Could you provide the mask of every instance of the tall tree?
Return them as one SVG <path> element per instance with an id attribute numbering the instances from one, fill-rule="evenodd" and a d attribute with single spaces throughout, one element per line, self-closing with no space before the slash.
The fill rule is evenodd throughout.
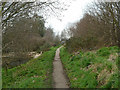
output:
<path id="1" fill-rule="evenodd" d="M 95 2 L 93 6 L 92 6 L 90 10 L 89 8 L 89 13 L 92 15 L 97 17 L 99 21 L 100 20 L 102 20 L 102 21 L 106 23 L 104 24 L 111 24 L 112 27 L 109 29 L 109 31 L 111 38 L 110 36 L 111 42 L 111 44 L 119 42 L 118 41 L 118 39 L 117 39 L 119 36 L 117 34 L 119 28 L 117 27 L 119 27 L 118 22 L 118 15 L 119 11 L 120 11 L 118 2 L 107 2 L 101 1 L 103 2 Z"/>

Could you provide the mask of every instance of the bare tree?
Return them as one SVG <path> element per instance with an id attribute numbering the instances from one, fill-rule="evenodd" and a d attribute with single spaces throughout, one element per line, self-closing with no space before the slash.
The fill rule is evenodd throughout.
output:
<path id="1" fill-rule="evenodd" d="M 102 1 L 104 2 L 98 2 L 94 3 L 94 4 L 89 11 L 90 14 L 94 16 L 98 16 L 97 17 L 99 21 L 101 20 L 105 22 L 105 24 L 111 24 L 112 27 L 109 29 L 109 31 L 111 38 L 110 36 L 111 42 L 111 44 L 119 42 L 118 41 L 117 37 L 118 39 L 117 31 L 118 31 L 117 27 L 118 29 L 118 14 L 120 10 L 118 4 L 118 2 L 106 2 Z"/>
<path id="2" fill-rule="evenodd" d="M 118 18 L 120 10 L 118 4 L 118 2 L 114 3 L 108 2 L 96 2 L 91 6 L 90 5 L 89 10 L 87 10 L 83 17 L 80 21 L 75 24 L 75 26 L 70 28 L 69 30 L 71 37 L 67 42 L 67 46 L 70 51 L 74 50 L 78 50 L 78 48 L 85 49 L 83 50 L 87 49 L 88 50 L 95 49 L 99 48 L 103 46 L 111 46 L 119 44 L 119 33 L 120 31 L 119 26 L 118 22 L 119 24 Z M 74 48 L 71 48 L 72 47 Z"/>
<path id="3" fill-rule="evenodd" d="M 56 0 L 45 0 L 47 1 L 32 2 L 2 2 L 2 23 L 3 25 L 7 25 L 7 23 L 14 19 L 16 19 L 17 16 L 17 18 L 20 17 L 18 18 L 23 17 L 27 17 L 25 16 L 26 14 L 30 16 L 33 14 L 34 15 L 36 13 L 44 13 L 44 15 L 49 12 L 51 13 L 52 11 L 56 16 L 58 15 L 57 12 L 58 14 L 57 10 L 65 10 L 64 7 L 65 9 L 67 5 L 64 5 L 66 4 L 60 2 Z M 4 26 L 3 27 L 4 29 Z"/>

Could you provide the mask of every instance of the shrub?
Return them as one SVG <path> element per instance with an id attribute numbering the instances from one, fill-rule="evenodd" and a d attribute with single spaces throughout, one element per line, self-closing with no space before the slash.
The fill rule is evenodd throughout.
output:
<path id="1" fill-rule="evenodd" d="M 109 56 L 110 55 L 110 51 L 108 47 L 105 47 L 100 49 L 97 51 L 97 54 L 100 56 Z"/>

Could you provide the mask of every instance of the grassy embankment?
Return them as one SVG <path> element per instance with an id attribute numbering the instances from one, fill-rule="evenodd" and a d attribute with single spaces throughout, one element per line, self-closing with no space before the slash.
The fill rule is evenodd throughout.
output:
<path id="1" fill-rule="evenodd" d="M 2 69 L 2 78 L 3 84 L 2 82 L 3 88 L 51 88 L 52 86 L 52 63 L 54 59 L 55 52 L 57 48 L 58 47 L 52 47 L 50 50 L 50 51 L 45 52 L 39 57 L 35 59 L 31 60 L 25 64 L 23 64 L 17 67 L 10 69 L 9 68 L 7 72 L 5 72 L 5 69 Z"/>
<path id="2" fill-rule="evenodd" d="M 118 67 L 117 69 L 118 61 L 118 56 L 117 51 L 118 53 L 118 47 L 114 46 L 112 47 L 105 47 L 100 49 L 96 51 L 82 52 L 80 50 L 80 53 L 76 55 L 71 55 L 73 54 L 68 53 L 65 47 L 61 48 L 61 54 L 60 52 L 61 59 L 67 74 L 70 81 L 70 87 L 73 88 L 117 88 L 118 86 Z"/>

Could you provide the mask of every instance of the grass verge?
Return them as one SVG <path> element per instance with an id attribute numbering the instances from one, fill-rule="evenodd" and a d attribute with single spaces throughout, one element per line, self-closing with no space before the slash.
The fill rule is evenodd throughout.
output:
<path id="1" fill-rule="evenodd" d="M 10 69 L 7 70 L 7 73 L 6 71 L 3 67 L 2 72 L 2 87 L 5 88 L 52 88 L 52 67 L 53 69 L 52 63 L 54 59 L 55 52 L 57 48 L 58 47 L 52 47 L 50 50 L 50 51 L 45 52 L 39 57 L 35 59 L 30 60 L 30 61 L 25 64 L 23 64 L 17 67 Z"/>
<path id="2" fill-rule="evenodd" d="M 61 48 L 61 52 L 60 55 L 62 62 L 63 63 L 66 70 L 66 72 L 70 81 L 70 87 L 73 88 L 118 88 L 118 66 L 117 68 L 118 62 L 118 47 L 114 46 L 112 47 L 105 47 L 93 52 L 92 51 L 86 52 L 79 51 L 79 54 L 74 55 L 67 52 L 67 51 L 65 47 Z"/>

